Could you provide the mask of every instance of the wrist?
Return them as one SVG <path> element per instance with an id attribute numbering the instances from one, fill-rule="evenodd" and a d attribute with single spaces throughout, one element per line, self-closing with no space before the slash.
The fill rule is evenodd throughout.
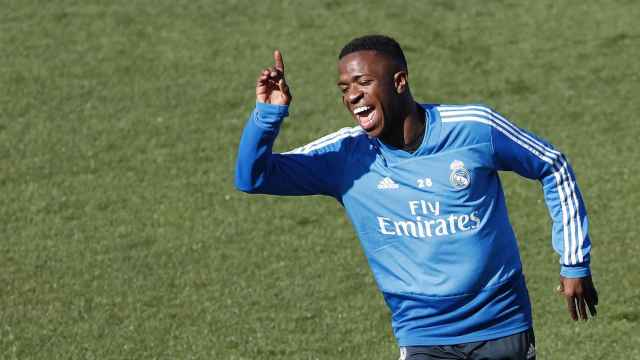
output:
<path id="1" fill-rule="evenodd" d="M 288 116 L 288 109 L 289 105 L 277 104 L 273 104 L 256 101 L 256 105 L 255 109 L 260 113 L 269 116 L 273 116 L 282 118 Z"/>
<path id="2" fill-rule="evenodd" d="M 566 278 L 581 278 L 586 277 L 591 275 L 589 264 L 582 264 L 569 266 L 563 265 L 561 266 L 560 275 Z"/>
<path id="3" fill-rule="evenodd" d="M 288 105 L 270 104 L 261 102 L 257 102 L 252 116 L 254 123 L 259 127 L 271 131 L 277 131 L 281 123 L 286 116 L 288 116 Z"/>

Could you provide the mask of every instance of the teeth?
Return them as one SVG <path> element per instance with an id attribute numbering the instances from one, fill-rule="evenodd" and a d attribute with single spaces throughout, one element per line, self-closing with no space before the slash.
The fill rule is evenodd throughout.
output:
<path id="1" fill-rule="evenodd" d="M 358 114 L 366 111 L 370 109 L 370 107 L 368 106 L 361 106 L 363 107 L 358 107 L 353 110 L 353 113 L 357 115 Z"/>

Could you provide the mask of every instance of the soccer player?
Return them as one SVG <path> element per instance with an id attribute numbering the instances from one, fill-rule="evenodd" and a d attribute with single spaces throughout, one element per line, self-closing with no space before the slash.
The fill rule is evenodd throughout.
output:
<path id="1" fill-rule="evenodd" d="M 498 171 L 514 171 L 522 176 L 540 181 L 552 221 L 552 242 L 560 261 L 560 292 L 564 295 L 572 320 L 588 319 L 587 308 L 594 317 L 598 299 L 590 274 L 590 241 L 585 207 L 572 170 L 564 155 L 540 138 L 519 128 L 488 106 L 422 104 L 415 102 L 409 87 L 407 63 L 398 42 L 386 36 L 370 35 L 352 40 L 339 52 L 339 86 L 344 104 L 358 126 L 343 129 L 286 153 L 272 153 L 272 147 L 292 98 L 285 79 L 285 70 L 281 52 L 274 52 L 275 65 L 262 71 L 256 85 L 257 102 L 242 134 L 236 168 L 236 187 L 243 192 L 283 195 L 304 195 L 321 194 L 333 197 L 343 205 L 356 231 L 378 286 L 391 312 L 393 330 L 400 347 L 401 359 L 535 359 L 535 347 L 530 304 L 515 236 L 508 217 Z"/>

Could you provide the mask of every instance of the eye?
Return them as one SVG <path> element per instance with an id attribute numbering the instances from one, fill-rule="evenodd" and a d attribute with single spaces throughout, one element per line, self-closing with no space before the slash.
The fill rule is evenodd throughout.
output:
<path id="1" fill-rule="evenodd" d="M 372 80 L 370 79 L 362 79 L 358 81 L 358 84 L 362 86 L 367 86 L 371 84 L 372 82 Z"/>
<path id="2" fill-rule="evenodd" d="M 342 94 L 346 93 L 348 89 L 348 86 L 344 85 L 339 85 L 339 89 Z"/>

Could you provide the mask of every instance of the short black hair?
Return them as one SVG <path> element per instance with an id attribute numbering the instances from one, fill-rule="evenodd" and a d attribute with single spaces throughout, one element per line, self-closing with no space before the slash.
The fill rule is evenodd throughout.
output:
<path id="1" fill-rule="evenodd" d="M 343 47 L 339 55 L 339 60 L 348 54 L 360 51 L 372 50 L 379 52 L 388 56 L 397 63 L 406 69 L 407 69 L 407 63 L 403 52 L 398 42 L 392 38 L 384 35 L 364 35 L 366 36 L 359 37 L 352 40 Z"/>

